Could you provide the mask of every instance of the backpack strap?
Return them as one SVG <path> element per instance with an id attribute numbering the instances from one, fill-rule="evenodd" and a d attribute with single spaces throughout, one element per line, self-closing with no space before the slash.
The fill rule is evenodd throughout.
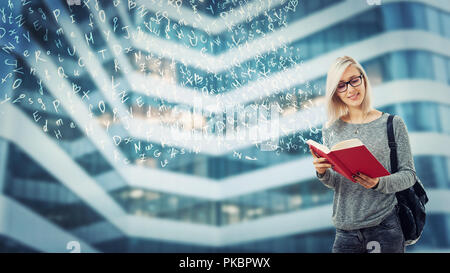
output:
<path id="1" fill-rule="evenodd" d="M 397 145 L 396 145 L 394 132 L 393 125 L 393 121 L 394 115 L 390 114 L 389 114 L 387 122 L 387 126 L 388 142 L 390 150 L 391 171 L 391 173 L 393 173 L 397 172 L 398 168 L 397 151 Z"/>
<path id="2" fill-rule="evenodd" d="M 394 132 L 393 125 L 393 121 L 394 115 L 390 114 L 389 114 L 387 122 L 387 124 L 388 142 L 390 150 L 391 170 L 391 174 L 397 172 L 398 170 L 397 149 L 397 145 L 396 145 Z M 419 197 L 423 204 L 425 204 L 428 202 L 428 198 L 424 189 L 421 184 L 417 183 L 415 183 L 412 188 L 417 196 Z"/>

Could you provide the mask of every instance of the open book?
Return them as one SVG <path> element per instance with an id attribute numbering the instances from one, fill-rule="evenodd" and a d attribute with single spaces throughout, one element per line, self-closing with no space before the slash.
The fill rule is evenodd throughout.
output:
<path id="1" fill-rule="evenodd" d="M 330 149 L 323 145 L 313 140 L 307 140 L 306 142 L 310 148 L 317 156 L 326 158 L 332 165 L 332 169 L 339 173 L 350 180 L 356 183 L 356 181 L 351 176 L 359 172 L 373 178 L 385 176 L 390 174 L 359 139 L 354 138 L 337 143 Z"/>

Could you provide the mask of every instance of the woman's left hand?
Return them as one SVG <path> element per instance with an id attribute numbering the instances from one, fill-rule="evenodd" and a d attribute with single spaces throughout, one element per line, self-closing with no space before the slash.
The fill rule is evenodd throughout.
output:
<path id="1" fill-rule="evenodd" d="M 353 177 L 359 184 L 368 189 L 371 188 L 375 187 L 378 183 L 380 179 L 381 178 L 370 178 L 370 177 L 358 172 L 357 175 L 353 175 Z"/>

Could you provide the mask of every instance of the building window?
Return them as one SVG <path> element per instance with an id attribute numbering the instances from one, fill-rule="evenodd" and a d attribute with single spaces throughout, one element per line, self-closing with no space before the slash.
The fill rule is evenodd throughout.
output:
<path id="1" fill-rule="evenodd" d="M 434 8 L 430 7 L 426 7 L 425 13 L 427 22 L 428 29 L 433 32 L 437 34 L 441 34 L 440 15 L 438 11 Z"/>
<path id="2" fill-rule="evenodd" d="M 429 52 L 421 51 L 406 51 L 407 55 L 406 57 L 409 62 L 409 77 L 414 78 L 420 78 L 433 79 L 433 66 L 431 60 L 431 55 Z"/>

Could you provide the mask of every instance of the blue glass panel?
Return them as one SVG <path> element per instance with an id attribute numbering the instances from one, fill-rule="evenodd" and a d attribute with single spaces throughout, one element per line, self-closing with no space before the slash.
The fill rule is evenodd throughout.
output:
<path id="1" fill-rule="evenodd" d="M 440 14 L 441 24 L 443 32 L 444 33 L 442 33 L 445 37 L 450 38 L 450 14 L 445 12 L 441 12 Z"/>
<path id="2" fill-rule="evenodd" d="M 411 103 L 401 104 L 396 105 L 398 115 L 402 117 L 409 130 L 416 131 L 428 131 L 441 132 L 440 123 L 438 113 L 438 108 L 435 103 L 427 102 L 415 102 Z"/>
<path id="3" fill-rule="evenodd" d="M 382 83 L 384 81 L 383 76 L 383 69 L 382 58 L 377 58 L 375 59 L 364 63 L 363 67 L 364 67 L 369 79 L 372 86 L 375 86 Z"/>
<path id="4" fill-rule="evenodd" d="M 331 31 L 330 29 L 325 31 L 325 43 L 326 51 L 331 51 L 336 49 L 340 47 L 341 45 L 341 32 L 332 30 Z"/>
<path id="5" fill-rule="evenodd" d="M 447 73 L 446 71 L 447 75 L 448 83 L 450 86 L 450 58 L 447 58 L 447 62 L 446 60 L 447 66 L 447 71 L 446 69 Z"/>
<path id="6" fill-rule="evenodd" d="M 427 29 L 427 24 L 425 14 L 425 7 L 423 4 L 415 3 L 402 3 L 403 9 L 402 8 L 403 14 L 403 18 L 402 18 L 406 28 L 420 29 L 424 30 Z"/>
<path id="7" fill-rule="evenodd" d="M 363 39 L 367 37 L 371 36 L 382 31 L 382 23 L 380 19 L 382 17 L 380 8 L 376 8 L 362 14 L 357 17 L 357 24 L 355 27 L 357 28 L 359 39 Z"/>
<path id="8" fill-rule="evenodd" d="M 394 52 L 387 57 L 388 62 L 386 63 L 388 72 L 389 71 L 391 81 L 392 80 L 403 79 L 408 78 L 408 69 L 407 56 L 406 52 Z"/>
<path id="9" fill-rule="evenodd" d="M 436 188 L 437 185 L 435 176 L 433 172 L 430 170 L 434 170 L 433 163 L 430 156 L 415 156 L 414 159 L 414 163 L 416 171 L 416 173 L 423 185 L 424 185 L 425 189 Z"/>
<path id="10" fill-rule="evenodd" d="M 414 78 L 420 78 L 433 79 L 433 73 L 434 71 L 431 58 L 431 54 L 429 52 L 421 51 L 407 51 L 407 59 L 409 62 L 409 77 Z"/>
<path id="11" fill-rule="evenodd" d="M 96 151 L 91 153 L 83 155 L 76 159 L 76 162 L 82 167 L 92 176 L 98 175 L 105 172 L 113 170 L 112 166 L 110 165 L 99 151 Z"/>
<path id="12" fill-rule="evenodd" d="M 314 1 L 304 1 L 305 5 L 307 2 L 308 6 L 308 10 L 310 11 L 314 11 L 320 8 L 321 6 L 321 0 L 316 0 Z"/>
<path id="13" fill-rule="evenodd" d="M 439 117 L 442 130 L 442 132 L 446 134 L 450 134 L 450 106 L 446 104 L 440 104 L 439 107 Z"/>
<path id="14" fill-rule="evenodd" d="M 324 39 L 325 39 L 323 31 L 318 33 L 309 38 L 310 43 L 309 43 L 311 51 L 311 55 L 312 57 L 317 56 L 321 54 L 325 51 L 325 45 L 324 47 L 325 42 Z"/>
<path id="15" fill-rule="evenodd" d="M 446 62 L 446 58 L 442 56 L 435 54 L 433 54 L 432 58 L 434 73 L 434 79 L 445 84 L 446 82 L 447 84 L 449 74 L 447 73 Z"/>
<path id="16" fill-rule="evenodd" d="M 448 185 L 447 164 L 447 158 L 442 156 L 433 156 L 432 159 L 433 168 L 432 170 L 434 174 L 435 184 L 436 182 L 436 187 L 442 189 L 448 189 L 449 183 Z"/>
<path id="17" fill-rule="evenodd" d="M 403 27 L 403 19 L 401 15 L 402 13 L 402 8 L 399 2 L 394 4 L 388 5 L 382 5 L 381 8 L 383 21 L 384 25 L 384 29 L 388 31 L 390 30 L 394 30 L 399 29 Z"/>
<path id="18" fill-rule="evenodd" d="M 378 110 L 386 113 L 392 114 L 396 114 L 395 110 L 395 106 L 393 105 L 388 105 L 384 106 L 378 107 Z"/>
<path id="19" fill-rule="evenodd" d="M 37 253 L 40 251 L 37 249 L 35 249 L 30 246 L 23 244 L 23 243 L 16 240 L 7 236 L 8 235 L 0 235 L 0 253 Z"/>
<path id="20" fill-rule="evenodd" d="M 428 30 L 437 34 L 441 34 L 441 30 L 440 17 L 438 10 L 432 7 L 426 7 L 425 13 L 427 22 L 427 26 Z"/>
<path id="21" fill-rule="evenodd" d="M 360 17 L 358 18 L 356 18 L 347 24 L 346 35 L 347 36 L 346 38 L 349 43 L 355 42 L 360 40 L 362 36 L 361 33 L 364 32 L 363 27 L 360 25 L 361 21 L 359 18 L 362 18 Z M 365 14 L 361 15 L 364 16 L 365 16 Z"/>

